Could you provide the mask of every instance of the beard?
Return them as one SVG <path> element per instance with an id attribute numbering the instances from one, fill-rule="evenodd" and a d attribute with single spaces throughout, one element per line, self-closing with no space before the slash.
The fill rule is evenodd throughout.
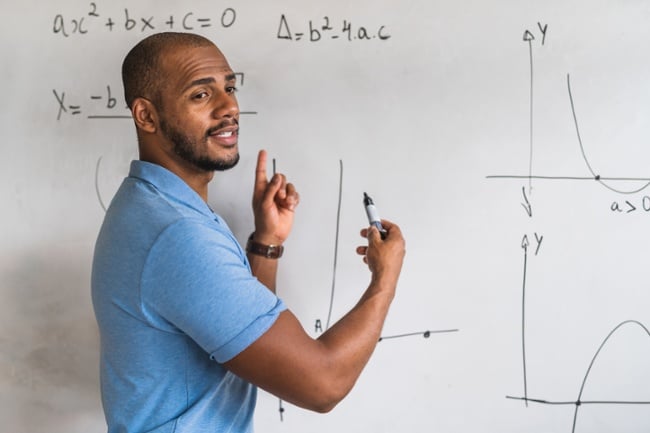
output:
<path id="1" fill-rule="evenodd" d="M 240 158 L 238 151 L 234 156 L 224 158 L 212 158 L 205 154 L 200 154 L 199 149 L 207 149 L 209 136 L 212 129 L 207 132 L 202 140 L 198 141 L 189 137 L 179 130 L 172 127 L 165 121 L 161 119 L 160 126 L 162 133 L 174 144 L 174 152 L 185 161 L 202 170 L 207 171 L 224 171 L 234 167 L 238 162 Z"/>

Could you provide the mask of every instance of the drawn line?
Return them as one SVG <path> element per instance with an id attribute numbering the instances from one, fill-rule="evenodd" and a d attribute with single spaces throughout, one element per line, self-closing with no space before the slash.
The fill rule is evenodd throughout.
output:
<path id="1" fill-rule="evenodd" d="M 526 197 L 525 187 L 522 186 L 522 193 L 526 204 L 522 203 L 521 204 L 522 206 L 525 210 L 528 215 L 528 216 L 532 218 L 532 206 L 527 196 Z"/>
<path id="2" fill-rule="evenodd" d="M 132 119 L 132 115 L 90 115 L 86 117 L 89 119 Z M 240 111 L 239 115 L 256 115 L 259 113 L 256 111 Z"/>
<path id="3" fill-rule="evenodd" d="M 90 115 L 86 117 L 89 119 L 132 119 L 132 115 Z"/>
<path id="4" fill-rule="evenodd" d="M 507 399 L 520 400 L 525 400 L 529 402 L 542 404 L 549 405 L 573 405 L 577 406 L 586 405 L 650 405 L 650 401 L 636 401 L 614 400 L 597 400 L 575 401 L 552 401 L 540 399 L 510 396 L 506 396 Z"/>
<path id="5" fill-rule="evenodd" d="M 534 75 L 533 60 L 532 39 L 528 39 L 529 48 L 530 70 L 530 117 L 529 121 L 530 123 L 529 130 L 530 135 L 529 139 L 530 141 L 529 148 L 529 193 L 532 193 L 532 174 L 533 152 L 533 143 L 534 121 L 534 114 L 533 110 L 534 104 Z"/>
<path id="6" fill-rule="evenodd" d="M 339 241 L 340 221 L 342 197 L 343 169 L 343 164 L 342 160 L 339 160 L 339 184 L 338 199 L 337 212 L 336 225 L 335 238 L 334 255 L 332 279 L 330 303 L 326 325 L 326 330 L 329 329 L 331 318 L 334 300 L 336 277 L 337 265 L 338 249 Z"/>
<path id="7" fill-rule="evenodd" d="M 380 337 L 378 341 L 384 341 L 382 340 L 401 338 L 413 336 L 421 335 L 425 338 L 429 338 L 431 334 L 446 333 L 458 332 L 460 329 L 448 329 L 444 330 L 429 330 L 421 332 L 408 333 L 396 335 Z"/>
<path id="8" fill-rule="evenodd" d="M 280 414 L 280 422 L 284 422 L 284 407 L 282 404 L 282 400 L 280 397 L 278 400 L 278 411 Z M 272 170 L 273 176 L 275 176 L 276 170 L 276 166 L 275 159 L 274 157 L 271 161 Z"/>
<path id="9" fill-rule="evenodd" d="M 578 124 L 574 101 L 571 88 L 570 78 L 570 74 L 567 74 L 567 85 L 569 98 L 573 117 L 578 141 L 583 158 L 587 167 L 597 181 L 611 191 L 623 194 L 633 194 L 643 190 L 650 185 L 650 181 L 641 187 L 635 190 L 627 191 L 616 189 L 604 182 L 602 177 L 596 174 L 588 160 L 584 148 Z"/>
<path id="10" fill-rule="evenodd" d="M 279 408 L 280 421 L 283 422 L 283 415 L 285 410 L 283 406 L 283 401 L 280 397 L 278 400 Z M 272 157 L 272 175 L 275 176 L 276 172 L 276 159 Z"/>
<path id="11" fill-rule="evenodd" d="M 621 181 L 641 181 L 650 182 L 650 178 L 628 177 L 607 177 L 597 176 L 593 177 L 575 176 L 543 176 L 537 175 L 533 176 L 519 175 L 489 175 L 485 177 L 488 179 L 526 179 L 530 177 L 534 179 L 551 180 L 575 180 L 600 181 L 604 180 Z"/>
<path id="12" fill-rule="evenodd" d="M 527 398 L 528 397 L 527 386 L 527 378 L 526 355 L 526 350 L 525 327 L 526 322 L 525 317 L 526 295 L 526 287 L 527 265 L 527 258 L 528 240 L 526 235 L 523 239 L 522 246 L 524 250 L 524 265 L 523 272 L 522 295 L 522 314 L 521 318 L 522 322 L 522 332 L 521 336 L 522 340 L 523 373 L 524 396 Z M 526 401 L 526 406 L 528 406 L 527 399 Z"/>
<path id="13" fill-rule="evenodd" d="M 106 211 L 106 207 L 102 199 L 99 189 L 98 181 L 99 173 L 99 169 L 102 158 L 101 156 L 100 156 L 97 161 L 96 165 L 95 180 L 95 188 L 97 197 L 101 206 L 104 211 L 105 213 Z"/>
<path id="14" fill-rule="evenodd" d="M 279 407 L 280 421 L 283 422 L 283 414 L 285 410 L 283 406 L 283 402 L 280 398 L 279 403 Z"/>

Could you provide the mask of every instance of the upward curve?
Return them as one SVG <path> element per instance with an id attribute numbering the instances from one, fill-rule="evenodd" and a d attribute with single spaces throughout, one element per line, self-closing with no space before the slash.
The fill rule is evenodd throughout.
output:
<path id="1" fill-rule="evenodd" d="M 583 159 L 587 167 L 595 180 L 608 189 L 614 192 L 622 194 L 633 194 L 641 191 L 650 186 L 650 181 L 646 182 L 643 186 L 637 189 L 629 190 L 624 190 L 615 188 L 603 180 L 600 175 L 597 174 L 592 167 L 586 155 L 581 137 L 572 93 L 570 79 L 570 74 L 567 74 L 567 81 L 568 93 L 578 141 Z"/>

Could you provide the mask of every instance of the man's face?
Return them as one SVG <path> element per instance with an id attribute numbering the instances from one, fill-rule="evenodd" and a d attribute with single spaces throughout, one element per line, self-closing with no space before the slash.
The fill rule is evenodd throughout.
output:
<path id="1" fill-rule="evenodd" d="M 239 119 L 239 111 L 235 93 L 236 78 L 225 58 L 215 46 L 193 48 L 183 48 L 171 50 L 167 56 L 162 59 L 162 66 L 167 78 L 161 85 L 158 106 L 160 132 L 169 147 L 170 156 L 193 169 L 204 171 L 226 170 L 236 165 L 239 159 L 238 145 Z"/>

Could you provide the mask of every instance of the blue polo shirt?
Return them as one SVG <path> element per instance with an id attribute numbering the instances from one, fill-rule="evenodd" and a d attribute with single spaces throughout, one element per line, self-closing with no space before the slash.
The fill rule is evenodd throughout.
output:
<path id="1" fill-rule="evenodd" d="M 221 365 L 241 352 L 269 329 L 286 306 L 253 276 L 245 254 L 224 221 L 181 179 L 161 166 L 133 160 L 129 175 L 123 182 L 108 209 L 96 243 L 92 273 L 92 298 L 101 338 L 100 372 L 102 399 L 109 433 L 161 432 L 251 432 L 257 388 L 228 371 Z"/>

